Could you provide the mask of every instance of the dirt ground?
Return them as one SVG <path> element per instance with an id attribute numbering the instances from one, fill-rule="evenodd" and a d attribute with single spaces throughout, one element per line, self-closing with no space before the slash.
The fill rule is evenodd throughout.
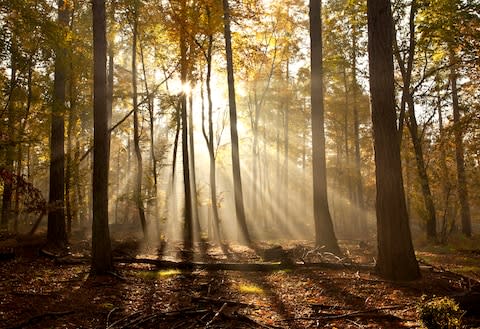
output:
<path id="1" fill-rule="evenodd" d="M 60 260 L 36 253 L 20 252 L 13 258 L 0 261 L 0 328 L 206 328 L 420 328 L 417 309 L 422 297 L 461 295 L 467 291 L 478 288 L 477 273 L 459 275 L 444 267 L 422 265 L 422 279 L 411 282 L 390 282 L 378 277 L 370 266 L 347 266 L 334 269 L 324 268 L 302 268 L 267 271 L 240 271 L 164 268 L 160 269 L 151 264 L 117 263 L 115 275 L 96 277 L 89 274 L 88 254 L 89 244 L 85 241 L 78 241 L 71 246 L 72 256 Z M 369 264 L 374 260 L 372 247 L 361 243 L 344 241 L 341 246 L 347 258 L 341 259 L 317 249 L 305 241 L 281 243 L 282 248 L 264 244 L 261 249 L 275 251 L 273 256 L 266 253 L 260 256 L 250 249 L 235 244 L 222 248 L 208 244 L 197 246 L 210 263 L 262 263 L 268 258 L 282 262 L 282 257 L 299 264 L 314 262 Z M 136 257 L 156 259 L 176 260 L 179 250 L 178 244 L 162 245 L 161 250 L 155 247 L 141 248 L 136 240 L 125 240 L 114 243 L 115 256 L 131 259 Z M 480 321 L 476 307 L 462 319 L 466 328 L 480 327 Z M 431 253 L 419 254 L 420 259 L 430 259 L 435 255 Z M 479 255 L 471 254 L 468 259 L 479 260 Z M 280 259 L 274 259 L 278 250 Z"/>

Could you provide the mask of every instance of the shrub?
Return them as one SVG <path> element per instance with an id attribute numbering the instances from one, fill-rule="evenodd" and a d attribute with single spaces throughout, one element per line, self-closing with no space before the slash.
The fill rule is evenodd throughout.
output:
<path id="1" fill-rule="evenodd" d="M 425 327 L 428 329 L 457 329 L 461 328 L 461 318 L 463 317 L 464 313 L 453 299 L 446 297 L 439 298 L 439 297 L 428 300 L 423 296 L 421 303 L 418 307 L 418 311 L 420 319 Z"/>

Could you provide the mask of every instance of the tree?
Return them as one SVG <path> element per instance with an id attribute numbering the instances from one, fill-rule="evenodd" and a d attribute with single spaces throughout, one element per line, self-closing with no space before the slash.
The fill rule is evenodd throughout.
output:
<path id="1" fill-rule="evenodd" d="M 98 274 L 104 274 L 113 270 L 113 266 L 110 237 L 108 223 L 108 190 L 109 156 L 109 143 L 110 135 L 108 127 L 107 88 L 106 60 L 107 54 L 105 0 L 93 0 L 93 37 L 94 59 L 94 125 L 93 176 L 92 180 L 93 200 L 92 243 L 92 271 Z"/>
<path id="2" fill-rule="evenodd" d="M 180 113 L 182 132 L 182 157 L 184 186 L 184 203 L 185 207 L 184 212 L 184 225 L 183 229 L 184 249 L 188 252 L 192 250 L 193 244 L 193 220 L 192 197 L 190 167 L 188 141 L 188 129 L 187 106 L 187 95 L 185 86 L 187 85 L 188 68 L 187 47 L 187 33 L 186 28 L 182 23 L 180 30 L 180 37 L 179 41 L 180 51 L 180 64 L 182 88 L 180 99 Z M 181 0 L 180 9 L 180 16 L 182 19 L 186 19 L 186 2 Z"/>
<path id="3" fill-rule="evenodd" d="M 371 99 L 376 171 L 376 207 L 378 252 L 377 269 L 380 275 L 392 280 L 410 280 L 418 278 L 420 274 L 413 248 L 406 205 L 402 179 L 399 141 L 397 137 L 393 67 L 393 32 L 391 6 L 389 0 L 368 0 L 367 4 L 368 26 L 368 43 Z"/>
<path id="4" fill-rule="evenodd" d="M 223 0 L 224 22 L 224 33 L 226 52 L 227 67 L 228 89 L 231 138 L 233 179 L 236 216 L 242 234 L 242 238 L 248 246 L 252 243 L 248 229 L 246 219 L 243 198 L 241 175 L 240 170 L 239 147 L 237 125 L 237 116 L 234 79 L 232 46 L 230 24 L 230 12 L 228 0 Z"/>
<path id="5" fill-rule="evenodd" d="M 216 173 L 215 146 L 213 124 L 213 107 L 211 81 L 213 49 L 215 27 L 214 20 L 212 16 L 212 5 L 209 3 L 205 3 L 205 14 L 207 19 L 206 26 L 207 49 L 203 51 L 206 63 L 206 78 L 205 83 L 207 91 L 208 113 L 208 134 L 205 127 L 205 110 L 202 101 L 202 132 L 208 149 L 209 157 L 209 172 L 210 194 L 211 204 L 213 216 L 213 230 L 214 240 L 221 241 L 220 220 L 218 211 L 218 207 Z"/>
<path id="6" fill-rule="evenodd" d="M 68 3 L 63 0 L 58 1 L 58 21 L 62 38 L 60 38 L 55 55 L 54 95 L 52 112 L 51 131 L 50 176 L 49 203 L 50 210 L 48 214 L 48 223 L 47 240 L 49 245 L 62 248 L 66 246 L 67 242 L 67 238 L 64 209 L 65 187 L 65 172 L 64 163 L 65 159 L 64 140 L 65 129 L 64 120 L 65 109 L 66 79 L 67 70 L 66 59 L 65 38 L 69 20 L 69 16 Z"/>
<path id="7" fill-rule="evenodd" d="M 137 207 L 142 228 L 145 240 L 147 237 L 146 219 L 142 195 L 143 162 L 140 144 L 140 137 L 139 116 L 137 84 L 137 49 L 139 5 L 137 0 L 135 0 L 133 5 L 132 12 L 132 67 L 133 111 L 134 139 L 134 146 L 137 163 L 134 196 L 135 203 Z"/>
<path id="8" fill-rule="evenodd" d="M 401 56 L 398 45 L 398 41 L 394 39 L 395 54 L 400 70 L 403 84 L 402 88 L 401 111 L 400 121 L 405 110 L 405 105 L 408 105 L 408 113 L 406 121 L 411 137 L 414 150 L 418 174 L 422 191 L 426 213 L 426 231 L 428 239 L 435 241 L 437 236 L 436 227 L 436 213 L 428 175 L 422 142 L 423 136 L 418 126 L 415 110 L 415 106 L 414 93 L 417 88 L 412 88 L 412 73 L 414 66 L 414 59 L 416 52 L 415 19 L 417 10 L 417 2 L 413 0 L 410 5 L 409 26 L 409 41 L 407 54 L 403 57 Z"/>
<path id="9" fill-rule="evenodd" d="M 317 246 L 325 246 L 325 249 L 336 253 L 340 252 L 333 228 L 333 226 L 328 204 L 326 173 L 325 139 L 324 122 L 323 69 L 322 34 L 321 7 L 322 5 L 321 0 L 310 0 L 310 28 L 311 50 L 311 105 L 312 127 L 312 150 L 313 186 L 314 220 L 315 224 L 316 242 Z"/>
<path id="10" fill-rule="evenodd" d="M 453 122 L 455 126 L 454 128 L 455 144 L 455 156 L 457 168 L 457 192 L 460 205 L 462 232 L 466 237 L 471 237 L 472 233 L 471 217 L 470 213 L 469 198 L 467 184 L 464 155 L 463 134 L 461 124 L 461 120 L 457 81 L 458 77 L 456 68 L 457 62 L 453 47 L 450 46 L 450 63 L 451 67 L 450 72 L 450 81 L 452 92 Z"/>

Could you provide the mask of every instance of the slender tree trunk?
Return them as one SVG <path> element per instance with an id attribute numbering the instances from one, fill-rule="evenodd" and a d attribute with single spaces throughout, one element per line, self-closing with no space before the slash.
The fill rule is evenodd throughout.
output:
<path id="1" fill-rule="evenodd" d="M 73 169 L 74 165 L 73 160 L 73 137 L 74 130 L 76 123 L 76 116 L 74 111 L 76 111 L 75 104 L 74 86 L 73 80 L 74 80 L 72 67 L 71 66 L 70 75 L 70 84 L 69 93 L 70 103 L 70 107 L 68 115 L 67 138 L 67 154 L 66 165 L 65 188 L 66 215 L 67 225 L 67 231 L 68 235 L 71 235 L 72 229 L 72 224 L 74 213 L 74 206 L 73 197 L 74 197 L 72 188 L 73 178 Z"/>
<path id="2" fill-rule="evenodd" d="M 6 146 L 5 159 L 5 167 L 9 172 L 13 173 L 15 142 L 15 112 L 14 103 L 15 95 L 14 95 L 17 82 L 17 67 L 16 58 L 17 54 L 15 36 L 12 36 L 11 57 L 11 71 L 7 110 L 8 119 L 7 126 L 9 142 Z M 13 189 L 12 182 L 8 180 L 4 180 L 2 200 L 2 208 L 0 225 L 0 229 L 7 230 L 10 222 L 12 209 L 12 197 Z"/>
<path id="3" fill-rule="evenodd" d="M 357 71 L 357 31 L 356 31 L 355 22 L 352 27 L 352 81 L 353 86 L 352 93 L 353 121 L 354 129 L 355 164 L 354 172 L 356 196 L 355 200 L 357 209 L 360 234 L 364 236 L 367 232 L 366 212 L 364 196 L 363 181 L 361 173 L 361 155 L 360 148 L 359 117 L 358 92 Z"/>
<path id="4" fill-rule="evenodd" d="M 407 125 L 409 129 L 415 153 L 415 157 L 424 201 L 426 212 L 427 210 L 426 226 L 427 238 L 435 242 L 437 236 L 436 227 L 436 216 L 435 209 L 425 162 L 421 138 L 418 134 L 418 129 L 415 112 L 415 106 L 411 95 L 407 95 L 408 113 L 408 118 Z"/>
<path id="5" fill-rule="evenodd" d="M 183 169 L 185 206 L 184 211 L 184 225 L 183 229 L 184 249 L 188 252 L 192 250 L 193 244 L 193 227 L 192 204 L 192 196 L 190 176 L 190 165 L 188 149 L 188 130 L 187 107 L 187 96 L 185 90 L 183 90 L 180 96 L 181 100 L 181 112 L 182 134 L 182 147 Z M 181 81 L 183 86 L 185 86 L 187 82 L 188 69 L 187 64 L 187 54 L 186 33 L 185 28 L 182 24 L 180 35 L 180 59 Z M 185 17 L 186 13 L 185 2 L 182 1 L 181 16 Z"/>
<path id="6" fill-rule="evenodd" d="M 108 220 L 108 185 L 109 163 L 109 143 L 110 135 L 108 127 L 107 92 L 106 61 L 107 53 L 105 4 L 105 0 L 93 0 L 93 30 L 94 62 L 94 125 L 93 176 L 92 180 L 93 202 L 92 247 L 92 271 L 98 274 L 105 274 L 113 270 L 113 265 Z"/>
<path id="7" fill-rule="evenodd" d="M 64 140 L 65 128 L 64 124 L 65 106 L 65 89 L 67 69 L 66 62 L 66 52 L 65 45 L 59 45 L 56 51 L 55 60 L 54 96 L 52 113 L 51 132 L 50 177 L 49 200 L 50 210 L 48 214 L 48 223 L 47 240 L 49 245 L 61 248 L 65 247 L 67 243 L 67 235 L 65 221 L 64 205 L 65 191 L 65 172 L 64 163 L 65 159 Z M 58 22 L 62 28 L 66 29 L 68 25 L 69 15 L 67 4 L 64 0 L 58 0 Z"/>
<path id="8" fill-rule="evenodd" d="M 232 157 L 233 180 L 236 215 L 240 230 L 242 234 L 242 238 L 247 245 L 251 245 L 252 241 L 247 226 L 244 206 L 242 186 L 240 167 L 239 150 L 237 123 L 237 118 L 234 81 L 233 60 L 230 25 L 230 13 L 228 0 L 222 0 L 223 2 L 224 34 L 226 49 L 229 100 L 231 137 Z"/>
<path id="9" fill-rule="evenodd" d="M 413 280 L 420 276 L 419 268 L 415 256 L 412 243 L 403 187 L 401 168 L 399 140 L 397 134 L 394 89 L 394 75 L 392 44 L 393 40 L 393 27 L 390 0 L 367 0 L 368 16 L 368 42 L 373 129 L 375 150 L 376 180 L 377 193 L 376 198 L 377 230 L 378 252 L 377 269 L 382 276 L 392 280 Z"/>
<path id="10" fill-rule="evenodd" d="M 188 120 L 189 122 L 188 126 L 189 140 L 189 158 L 191 177 L 192 204 L 192 218 L 196 233 L 196 238 L 201 238 L 201 228 L 198 210 L 197 187 L 196 182 L 195 159 L 194 135 L 193 118 L 193 99 L 191 93 L 188 96 L 189 110 L 190 108 Z"/>
<path id="11" fill-rule="evenodd" d="M 74 161 L 73 141 L 76 123 L 78 116 L 76 112 L 76 87 L 77 78 L 75 73 L 73 59 L 70 51 L 68 55 L 69 63 L 69 80 L 68 96 L 70 104 L 68 114 L 67 137 L 67 152 L 65 180 L 65 203 L 66 211 L 67 233 L 70 237 L 72 230 L 72 225 L 73 219 L 76 213 L 76 206 L 79 206 L 74 201 L 74 190 L 72 187 L 74 183 L 74 174 L 73 173 L 75 164 Z M 69 32 L 73 31 L 74 27 L 75 7 L 70 12 L 70 21 Z"/>
<path id="12" fill-rule="evenodd" d="M 208 148 L 210 165 L 210 173 L 209 178 L 211 195 L 210 195 L 213 218 L 213 228 L 214 240 L 221 241 L 222 238 L 220 232 L 220 222 L 218 210 L 217 190 L 216 183 L 216 164 L 215 159 L 213 123 L 213 106 L 211 84 L 212 63 L 213 41 L 213 34 L 210 34 L 208 38 L 208 46 L 206 55 L 207 69 L 206 83 L 208 106 L 208 136 L 205 130 L 204 121 L 204 113 L 203 100 L 202 103 L 202 131 Z M 209 22 L 210 24 L 211 17 L 211 13 L 208 5 L 206 11 Z"/>
<path id="13" fill-rule="evenodd" d="M 414 149 L 416 162 L 421 185 L 425 208 L 427 213 L 426 224 L 426 231 L 428 239 L 435 241 L 437 236 L 436 229 L 436 216 L 435 209 L 425 162 L 421 137 L 419 134 L 415 111 L 415 105 L 411 88 L 411 83 L 416 44 L 415 37 L 415 19 L 417 7 L 416 1 L 412 0 L 409 19 L 409 48 L 408 57 L 406 61 L 402 58 L 399 49 L 396 39 L 394 39 L 395 55 L 402 75 L 403 85 L 401 104 L 401 114 L 405 112 L 406 104 L 408 107 L 408 115 L 407 126 L 410 132 Z M 399 130 L 399 137 L 401 141 L 401 134 Z M 400 129 L 403 127 L 400 123 Z M 401 116 L 400 120 L 404 121 Z"/>
<path id="14" fill-rule="evenodd" d="M 152 174 L 154 183 L 153 188 L 154 205 L 155 213 L 154 218 L 157 237 L 160 233 L 159 220 L 158 216 L 159 216 L 158 188 L 158 177 L 157 162 L 155 150 L 155 128 L 154 107 L 154 103 L 153 96 L 150 92 L 147 80 L 147 76 L 143 49 L 143 45 L 140 43 L 140 50 L 144 84 L 147 99 L 147 104 L 149 116 L 150 130 L 150 159 L 152 167 Z"/>
<path id="15" fill-rule="evenodd" d="M 443 119 L 442 108 L 439 94 L 437 95 L 438 101 L 437 109 L 438 113 L 438 119 L 440 143 L 440 166 L 442 181 L 442 191 L 444 203 L 443 205 L 444 209 L 443 215 L 444 213 L 441 229 L 441 243 L 446 243 L 449 230 L 448 226 L 449 222 L 448 220 L 451 214 L 449 202 L 450 197 L 452 188 L 449 177 L 449 171 L 447 163 L 447 158 L 445 144 L 445 135 L 443 123 Z M 453 220 L 450 222 L 454 222 L 454 218 Z"/>
<path id="16" fill-rule="evenodd" d="M 326 172 L 325 137 L 324 124 L 323 68 L 322 37 L 322 27 L 321 12 L 322 4 L 321 0 L 310 0 L 310 28 L 311 50 L 311 105 L 312 127 L 312 152 L 313 180 L 313 192 L 314 214 L 316 241 L 316 246 L 325 246 L 325 249 L 336 253 L 340 253 L 340 249 L 338 245 L 333 226 L 328 204 Z"/>
<path id="17" fill-rule="evenodd" d="M 27 102 L 24 115 L 18 133 L 19 138 L 22 138 L 26 130 L 29 117 L 30 114 L 33 95 L 32 88 L 33 62 L 31 54 L 28 62 L 27 85 Z M 16 188 L 15 191 L 15 197 L 14 220 L 14 232 L 17 233 L 18 231 L 18 223 L 20 211 L 20 189 Z M 17 164 L 16 173 L 17 177 L 22 176 L 23 164 L 23 144 L 18 142 L 17 149 L 17 156 L 16 154 Z"/>
<path id="18" fill-rule="evenodd" d="M 345 175 L 348 198 L 351 202 L 346 204 L 344 209 L 346 214 L 344 217 L 344 221 L 350 223 L 349 231 L 353 232 L 358 232 L 359 227 L 358 218 L 356 215 L 352 217 L 352 204 L 355 198 L 355 191 L 354 186 L 352 181 L 351 166 L 352 161 L 350 153 L 349 142 L 349 109 L 350 105 L 349 94 L 348 81 L 347 76 L 346 67 L 343 68 L 344 90 L 345 95 L 344 106 L 344 119 L 343 126 L 344 144 L 343 146 L 345 154 Z"/>
<path id="19" fill-rule="evenodd" d="M 454 131 L 455 145 L 455 156 L 457 168 L 457 190 L 460 207 L 462 228 L 462 232 L 466 237 L 471 237 L 472 233 L 471 216 L 470 211 L 468 190 L 464 156 L 463 136 L 463 132 L 461 124 L 460 109 L 457 84 L 456 60 L 454 50 L 450 49 L 450 80 L 452 91 L 453 122 L 455 127 Z"/>
<path id="20" fill-rule="evenodd" d="M 285 222 L 286 224 L 289 220 L 289 159 L 289 122 L 290 100 L 290 83 L 289 64 L 289 60 L 287 59 L 286 67 L 287 95 L 285 103 L 284 114 L 284 181 L 283 188 L 285 192 L 284 212 Z"/>
<path id="21" fill-rule="evenodd" d="M 84 195 L 82 192 L 80 173 L 80 160 L 79 162 L 80 156 L 80 142 L 77 138 L 75 145 L 74 158 L 73 162 L 74 164 L 73 170 L 73 174 L 72 178 L 74 182 L 75 198 L 74 198 L 77 209 L 75 216 L 80 225 L 84 220 L 84 206 L 83 208 L 84 202 Z"/>
<path id="22" fill-rule="evenodd" d="M 137 207 L 140 220 L 145 240 L 147 238 L 147 233 L 146 220 L 142 195 L 143 164 L 142 155 L 140 146 L 139 125 L 139 117 L 137 83 L 137 65 L 136 61 L 137 53 L 138 23 L 138 4 L 135 0 L 134 9 L 133 33 L 132 40 L 132 72 L 133 104 L 134 143 L 134 148 L 137 161 L 137 167 L 134 194 L 135 203 Z"/>

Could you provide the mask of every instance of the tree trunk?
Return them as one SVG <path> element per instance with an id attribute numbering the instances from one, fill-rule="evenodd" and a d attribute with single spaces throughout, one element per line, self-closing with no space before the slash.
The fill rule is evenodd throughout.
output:
<path id="1" fill-rule="evenodd" d="M 322 39 L 321 0 L 310 0 L 310 28 L 311 50 L 311 105 L 312 127 L 312 147 L 313 189 L 314 217 L 315 224 L 316 242 L 316 246 L 325 246 L 325 249 L 336 253 L 340 253 L 340 249 L 338 245 L 333 226 L 328 204 L 326 172 L 325 135 L 324 127 L 323 64 Z"/>
<path id="2" fill-rule="evenodd" d="M 416 44 L 415 37 L 415 19 L 417 7 L 416 1 L 414 0 L 411 4 L 409 20 L 409 49 L 407 63 L 401 56 L 396 39 L 394 39 L 395 55 L 400 68 L 403 82 L 401 105 L 401 114 L 405 112 L 405 105 L 408 105 L 408 116 L 407 125 L 412 139 L 417 167 L 425 208 L 427 214 L 426 223 L 426 233 L 429 240 L 435 241 L 437 236 L 436 229 L 436 214 L 424 157 L 421 136 L 419 136 L 418 127 L 415 111 L 415 105 L 411 88 L 411 83 Z M 399 139 L 402 136 L 399 130 Z M 398 129 L 402 129 L 401 123 Z M 399 120 L 403 120 L 401 116 Z"/>
<path id="3" fill-rule="evenodd" d="M 196 177 L 195 164 L 195 155 L 194 138 L 193 115 L 193 99 L 191 93 L 188 96 L 189 109 L 190 109 L 188 118 L 189 124 L 188 123 L 189 131 L 189 158 L 191 178 L 192 206 L 192 219 L 195 226 L 195 238 L 201 238 L 201 228 L 199 216 L 197 193 Z"/>
<path id="4" fill-rule="evenodd" d="M 232 160 L 233 179 L 236 216 L 244 242 L 248 245 L 252 244 L 251 238 L 247 226 L 244 206 L 242 186 L 240 167 L 239 150 L 237 124 L 237 120 L 235 92 L 234 79 L 232 46 L 231 42 L 230 19 L 229 4 L 227 0 L 223 0 L 224 35 L 226 50 L 227 69 L 228 81 L 229 107 L 231 136 Z"/>
<path id="5" fill-rule="evenodd" d="M 457 190 L 460 207 L 462 229 L 462 233 L 467 237 L 471 237 L 472 233 L 471 216 L 470 214 L 469 199 L 465 167 L 463 138 L 463 132 L 461 124 L 459 99 L 457 87 L 457 83 L 456 60 L 454 50 L 450 48 L 450 80 L 452 91 L 452 98 L 453 116 L 455 144 L 455 156 L 457 168 Z"/>
<path id="6" fill-rule="evenodd" d="M 392 44 L 393 40 L 393 33 L 391 5 L 389 0 L 368 0 L 367 4 L 368 12 L 368 43 L 373 131 L 374 137 L 377 193 L 376 198 L 377 230 L 378 252 L 377 269 L 380 275 L 392 280 L 413 280 L 420 276 L 419 268 L 415 256 L 412 243 L 403 187 L 401 167 L 399 141 L 397 135 L 394 89 L 394 75 Z"/>
<path id="7" fill-rule="evenodd" d="M 150 159 L 152 167 L 153 185 L 154 215 L 153 219 L 155 222 L 156 233 L 158 237 L 160 233 L 159 218 L 159 213 L 158 190 L 158 177 L 157 162 L 155 150 L 155 129 L 154 106 L 154 101 L 153 96 L 150 92 L 148 84 L 143 48 L 143 44 L 140 44 L 140 50 L 142 67 L 144 84 L 147 101 L 147 104 L 149 116 L 150 130 Z"/>
<path id="8" fill-rule="evenodd" d="M 192 250 L 193 244 L 193 227 L 192 204 L 192 193 L 191 188 L 188 145 L 188 130 L 187 107 L 187 96 L 185 90 L 182 90 L 180 97 L 181 105 L 182 141 L 183 175 L 184 181 L 184 203 L 185 207 L 184 212 L 184 224 L 183 231 L 184 249 L 188 252 Z M 185 30 L 185 26 L 182 25 L 180 35 L 180 65 L 182 86 L 186 86 L 188 73 L 187 60 L 187 31 Z M 185 2 L 182 1 L 181 13 L 181 17 L 185 17 L 186 13 Z"/>
<path id="9" fill-rule="evenodd" d="M 355 164 L 354 174 L 356 195 L 355 200 L 358 211 L 358 219 L 360 232 L 361 236 L 367 233 L 366 213 L 364 197 L 363 181 L 361 173 L 361 159 L 360 144 L 359 121 L 358 94 L 357 69 L 357 33 L 354 22 L 352 26 L 352 82 L 353 86 L 352 93 L 353 120 L 354 130 Z"/>
<path id="10" fill-rule="evenodd" d="M 93 202 L 92 245 L 92 271 L 98 274 L 105 274 L 113 270 L 113 266 L 108 221 L 108 185 L 109 163 L 109 143 L 110 135 L 108 127 L 108 120 L 106 80 L 106 61 L 107 53 L 105 5 L 105 0 L 93 0 L 93 31 L 94 63 L 94 126 L 93 175 L 92 180 Z"/>
<path id="11" fill-rule="evenodd" d="M 18 135 L 21 139 L 26 130 L 29 117 L 31 109 L 33 94 L 32 89 L 33 61 L 32 59 L 33 55 L 31 54 L 28 62 L 27 85 L 27 102 L 24 115 L 20 127 Z M 16 188 L 15 191 L 15 197 L 14 220 L 14 232 L 18 234 L 18 223 L 20 211 L 20 189 Z M 18 177 L 22 175 L 23 165 L 23 147 L 22 143 L 18 143 L 17 148 L 17 157 L 16 155 L 17 162 L 16 175 Z"/>
<path id="12" fill-rule="evenodd" d="M 343 126 L 344 144 L 343 146 L 345 154 L 345 163 L 344 167 L 345 173 L 345 181 L 346 189 L 348 194 L 347 197 L 350 202 L 346 202 L 344 209 L 345 211 L 344 222 L 349 224 L 349 232 L 353 233 L 355 232 L 359 232 L 358 216 L 352 216 L 352 205 L 356 195 L 352 179 L 351 168 L 352 159 L 351 158 L 349 144 L 349 110 L 350 104 L 348 82 L 346 67 L 343 67 L 344 93 L 345 93 L 344 106 L 344 119 Z"/>
<path id="13" fill-rule="evenodd" d="M 284 177 L 284 181 L 283 186 L 285 193 L 284 211 L 285 225 L 289 220 L 289 159 L 289 122 L 290 100 L 290 83 L 289 64 L 289 60 L 287 59 L 286 67 L 287 95 L 285 103 L 284 114 Z"/>
<path id="14" fill-rule="evenodd" d="M 15 36 L 12 36 L 11 57 L 11 72 L 9 93 L 7 106 L 8 110 L 7 114 L 8 118 L 7 126 L 9 142 L 6 146 L 5 159 L 5 167 L 9 172 L 13 173 L 15 134 L 15 118 L 14 97 L 15 87 L 17 83 L 17 72 L 16 55 L 17 57 Z M 13 189 L 12 182 L 8 180 L 4 180 L 2 199 L 2 206 L 0 226 L 1 229 L 8 230 L 8 226 L 11 218 L 12 204 L 12 195 Z"/>
<path id="15" fill-rule="evenodd" d="M 132 38 L 132 72 L 133 104 L 134 145 L 134 148 L 137 161 L 137 167 L 134 194 L 134 198 L 137 208 L 145 240 L 147 238 L 147 233 L 146 220 L 142 195 L 143 164 L 140 145 L 139 126 L 139 117 L 137 83 L 137 62 L 136 64 L 137 50 L 138 24 L 138 4 L 135 0 L 134 9 L 133 33 Z"/>
<path id="16" fill-rule="evenodd" d="M 216 164 L 215 159 L 213 123 L 213 106 L 211 84 L 212 63 L 213 41 L 213 34 L 210 34 L 208 40 L 208 46 L 206 55 L 207 67 L 206 83 L 208 104 L 208 137 L 203 124 L 204 116 L 202 110 L 202 129 L 206 142 L 209 154 L 210 168 L 210 173 L 209 177 L 211 197 L 211 204 L 213 216 L 213 231 L 215 240 L 221 241 L 222 237 L 220 231 L 220 222 L 218 210 L 218 205 L 216 183 Z M 206 8 L 207 15 L 210 24 L 211 14 L 209 7 Z"/>
<path id="17" fill-rule="evenodd" d="M 437 236 L 436 227 L 436 216 L 435 209 L 425 162 L 423 152 L 423 148 L 421 138 L 418 134 L 418 129 L 415 112 L 415 106 L 411 95 L 407 95 L 408 113 L 408 119 L 407 123 L 412 139 L 419 178 L 426 211 L 426 228 L 427 238 L 432 241 L 435 241 Z"/>
<path id="18" fill-rule="evenodd" d="M 438 89 L 437 90 L 437 95 L 438 103 L 437 107 L 438 115 L 438 125 L 440 141 L 440 164 L 441 176 L 442 183 L 443 205 L 444 209 L 443 214 L 443 221 L 442 219 L 440 242 L 444 244 L 447 242 L 447 237 L 450 231 L 448 226 L 453 227 L 454 222 L 454 218 L 451 218 L 452 212 L 450 208 L 450 204 L 449 200 L 451 195 L 452 185 L 449 178 L 449 171 L 447 163 L 447 157 L 445 145 L 445 135 L 443 123 L 443 115 L 442 111 L 441 100 Z M 451 219 L 449 222 L 449 217 Z"/>
<path id="19" fill-rule="evenodd" d="M 66 85 L 66 74 L 67 70 L 66 63 L 66 52 L 65 45 L 61 43 L 56 50 L 55 60 L 54 96 L 53 103 L 51 129 L 51 142 L 50 167 L 49 204 L 47 241 L 50 246 L 62 248 L 67 245 L 67 235 L 66 231 L 64 207 L 65 189 L 65 172 L 64 163 L 65 159 L 64 140 L 65 129 L 64 122 Z M 69 18 L 67 4 L 64 0 L 58 0 L 58 22 L 63 29 L 67 29 Z M 62 43 L 65 42 L 62 37 Z"/>

